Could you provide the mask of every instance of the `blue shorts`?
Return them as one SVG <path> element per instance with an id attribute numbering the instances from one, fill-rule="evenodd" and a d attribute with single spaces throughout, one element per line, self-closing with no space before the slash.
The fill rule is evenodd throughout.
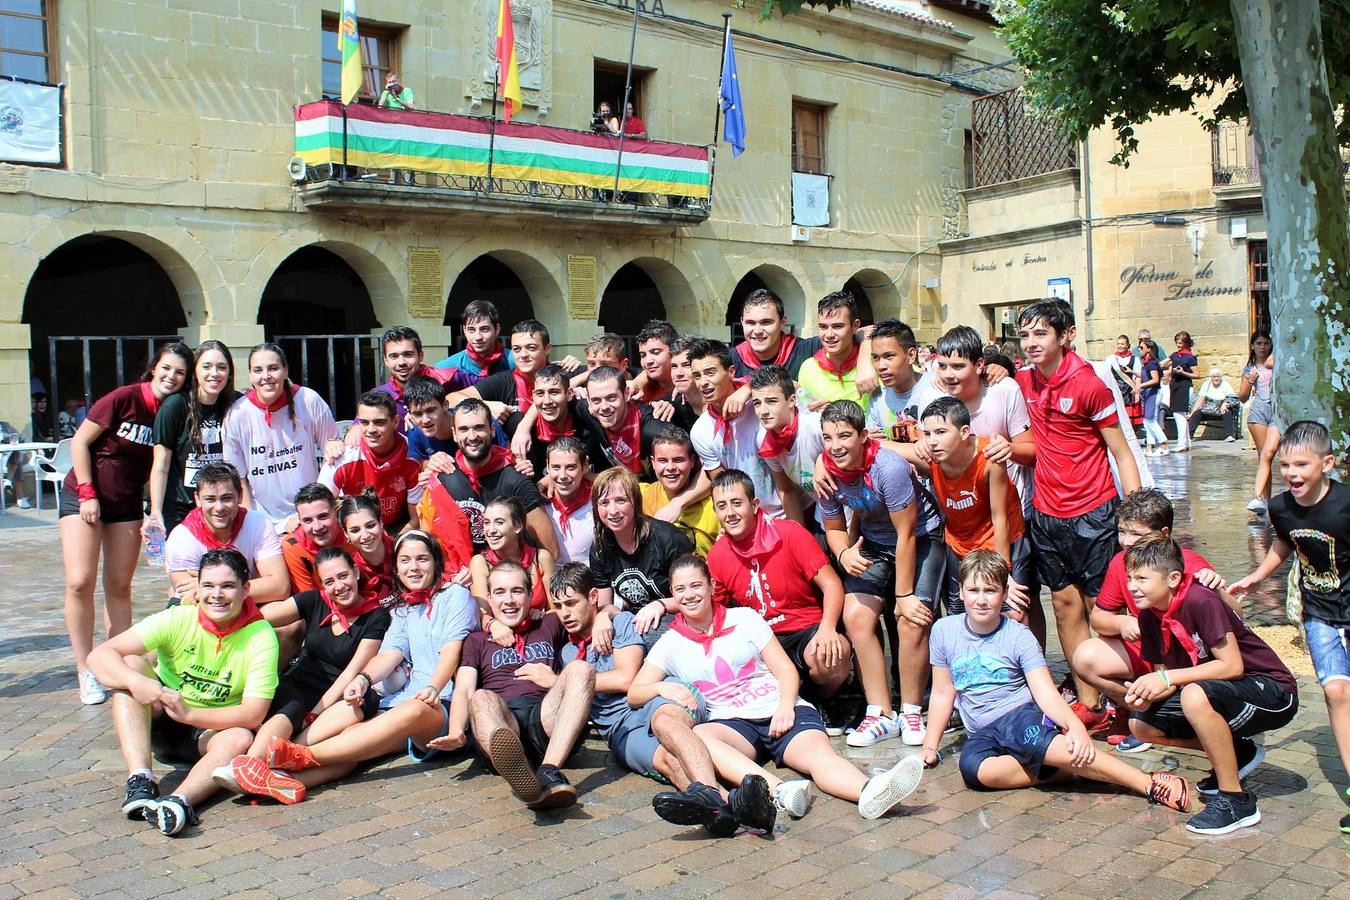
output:
<path id="1" fill-rule="evenodd" d="M 1317 677 L 1321 685 L 1325 686 L 1332 680 L 1350 680 L 1350 628 L 1339 628 L 1313 618 L 1307 618 L 1304 622 L 1308 645 Z"/>
<path id="2" fill-rule="evenodd" d="M 731 729 L 747 740 L 755 749 L 757 762 L 761 763 L 770 758 L 778 766 L 784 766 L 783 759 L 790 743 L 800 734 L 812 731 L 825 732 L 825 727 L 818 711 L 812 706 L 800 704 L 795 707 L 795 723 L 789 731 L 777 738 L 770 737 L 769 730 L 771 719 L 722 719 L 714 721 Z"/>
<path id="3" fill-rule="evenodd" d="M 936 612 L 943 592 L 947 563 L 947 548 L 939 533 L 915 536 L 914 594 L 930 610 Z M 895 547 L 881 545 L 864 539 L 860 552 L 871 564 L 863 574 L 856 576 L 843 574 L 845 592 L 880 597 L 884 606 L 894 602 L 896 587 Z"/>
<path id="4" fill-rule="evenodd" d="M 653 714 L 662 706 L 669 705 L 685 711 L 692 719 L 691 725 L 700 722 L 698 715 L 663 697 L 656 697 L 639 709 L 631 711 L 609 736 L 609 746 L 617 760 L 626 768 L 640 775 L 664 781 L 664 776 L 659 773 L 654 764 L 654 756 L 661 743 L 651 729 Z"/>
<path id="5" fill-rule="evenodd" d="M 1056 767 L 1043 766 L 1044 758 L 1052 742 L 1062 731 L 1048 718 L 1034 701 L 1011 711 L 967 737 L 959 758 L 959 769 L 967 786 L 976 790 L 991 790 L 979 781 L 978 771 L 984 760 L 1010 755 L 1042 781 L 1058 772 Z"/>

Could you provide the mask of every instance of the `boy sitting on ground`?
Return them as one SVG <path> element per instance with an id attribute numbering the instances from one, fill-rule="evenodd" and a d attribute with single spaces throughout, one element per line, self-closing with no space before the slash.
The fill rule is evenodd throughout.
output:
<path id="1" fill-rule="evenodd" d="M 939 763 L 938 745 L 956 704 L 968 736 L 961 750 L 959 768 L 966 785 L 975 790 L 1001 790 L 1030 787 L 1067 774 L 1123 786 L 1173 810 L 1186 811 L 1191 788 L 1185 778 L 1164 772 L 1144 773 L 1115 757 L 1098 755 L 1086 728 L 1056 689 L 1040 647 L 1028 627 L 1004 616 L 1009 577 L 1008 565 L 996 551 L 981 549 L 966 555 L 959 564 L 964 614 L 945 617 L 934 625 L 929 643 L 933 677 L 929 726 L 923 747 L 924 765 L 931 767 Z"/>

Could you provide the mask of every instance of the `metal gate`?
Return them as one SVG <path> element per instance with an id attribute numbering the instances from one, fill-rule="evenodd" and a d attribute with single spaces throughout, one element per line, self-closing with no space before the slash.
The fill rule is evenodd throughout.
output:
<path id="1" fill-rule="evenodd" d="M 357 401 L 361 395 L 387 379 L 379 350 L 379 337 L 371 334 L 338 334 L 334 335 L 280 335 L 272 339 L 283 348 L 287 356 L 292 381 L 310 388 L 324 397 L 338 420 L 354 419 Z"/>
<path id="2" fill-rule="evenodd" d="M 48 406 L 53 434 L 57 434 L 58 416 L 66 399 L 81 396 L 88 406 L 96 399 L 120 386 L 138 381 L 145 371 L 157 348 L 163 344 L 181 341 L 179 334 L 152 336 L 53 336 L 48 338 L 50 389 Z"/>

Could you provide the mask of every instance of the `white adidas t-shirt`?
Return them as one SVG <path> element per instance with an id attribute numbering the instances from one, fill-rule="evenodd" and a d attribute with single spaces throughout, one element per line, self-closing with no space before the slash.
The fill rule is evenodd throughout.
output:
<path id="1" fill-rule="evenodd" d="M 285 407 L 273 414 L 271 427 L 267 425 L 264 411 L 242 396 L 227 415 L 223 428 L 224 460 L 234 466 L 249 487 L 254 508 L 263 513 L 278 529 L 295 510 L 294 498 L 300 488 L 317 480 L 320 459 L 326 443 L 336 437 L 336 422 L 330 409 L 319 394 L 302 386 L 294 396 L 296 421 L 292 422 Z"/>
<path id="2" fill-rule="evenodd" d="M 716 432 L 715 421 L 707 411 L 700 415 L 690 431 L 691 442 L 705 469 L 738 469 L 751 478 L 762 509 L 771 517 L 780 518 L 784 515 L 780 497 L 766 461 L 758 454 L 760 425 L 751 405 L 747 404 L 738 418 L 727 423 L 731 431 L 730 440 L 724 440 L 724 435 Z"/>

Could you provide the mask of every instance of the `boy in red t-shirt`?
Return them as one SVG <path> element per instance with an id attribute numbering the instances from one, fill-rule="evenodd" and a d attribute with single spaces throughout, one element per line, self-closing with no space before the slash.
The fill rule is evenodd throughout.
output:
<path id="1" fill-rule="evenodd" d="M 364 393 L 358 402 L 356 424 L 361 436 L 356 446 L 346 448 L 340 457 L 322 470 L 318 480 L 340 496 L 355 496 L 367 488 L 374 488 L 379 501 L 382 521 L 390 533 L 418 527 L 417 505 L 422 495 L 420 463 L 409 458 L 407 441 L 399 431 L 398 415 L 394 399 L 381 389 Z"/>
<path id="2" fill-rule="evenodd" d="M 1255 795 L 1245 790 L 1240 781 L 1261 763 L 1265 749 L 1251 739 L 1289 724 L 1298 710 L 1297 681 L 1275 653 L 1214 592 L 1194 582 L 1186 583 L 1181 551 L 1174 541 L 1161 535 L 1151 535 L 1132 546 L 1125 557 L 1130 589 L 1138 604 L 1141 654 L 1154 670 L 1127 683 L 1124 703 L 1132 713 L 1131 731 L 1139 740 L 1204 751 L 1213 768 L 1211 774 L 1197 783 L 1196 790 L 1207 798 L 1205 809 L 1191 817 L 1187 830 L 1215 836 L 1260 822 Z"/>
<path id="3" fill-rule="evenodd" d="M 1140 488 L 1138 467 L 1116 416 L 1114 397 L 1089 363 L 1070 350 L 1076 329 L 1070 305 L 1047 298 L 1024 309 L 1019 318 L 1019 337 L 1030 366 L 1015 375 L 1026 400 L 1038 456 L 1034 472 L 1033 509 L 1027 526 L 1041 583 L 1050 589 L 1061 646 L 1068 659 L 1090 635 L 1087 614 L 1101 588 L 1109 560 L 1114 553 L 1115 512 L 1118 496 L 1107 454 L 1114 458 L 1125 496 Z M 1110 718 L 1096 687 L 1075 675 L 1078 698 L 1072 707 L 1091 732 L 1107 724 Z"/>
<path id="4" fill-rule="evenodd" d="M 851 667 L 851 645 L 839 631 L 844 599 L 843 585 L 817 541 L 804 527 L 790 520 L 770 518 L 761 511 L 751 478 L 737 469 L 723 469 L 711 483 L 712 506 L 723 531 L 707 555 L 716 601 L 755 609 L 766 620 L 806 684 L 814 684 L 820 698 L 832 697 L 847 678 Z"/>
<path id="5" fill-rule="evenodd" d="M 1127 717 L 1121 709 L 1128 682 L 1153 670 L 1141 655 L 1137 603 L 1130 591 L 1125 564 L 1126 552 L 1139 541 L 1155 533 L 1170 537 L 1174 519 L 1172 502 L 1158 490 L 1144 489 L 1130 495 L 1122 501 L 1117 512 L 1117 536 L 1121 549 L 1110 561 L 1103 584 L 1091 614 L 1091 626 L 1098 636 L 1080 644 L 1071 661 L 1072 669 L 1111 700 L 1118 710 L 1107 741 L 1123 753 L 1143 752 L 1152 745 L 1130 737 Z M 1215 572 L 1206 558 L 1183 547 L 1184 578 L 1216 592 L 1241 616 L 1240 604 L 1226 593 L 1224 580 Z"/>

